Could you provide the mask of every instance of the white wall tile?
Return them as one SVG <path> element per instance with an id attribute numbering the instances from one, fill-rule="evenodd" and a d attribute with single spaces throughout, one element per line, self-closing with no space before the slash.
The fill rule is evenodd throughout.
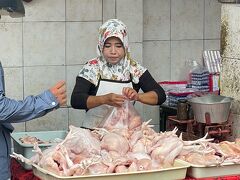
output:
<path id="1" fill-rule="evenodd" d="M 102 21 L 102 0 L 80 0 L 82 1 L 76 0 L 66 0 L 66 20 L 69 21 Z"/>
<path id="2" fill-rule="evenodd" d="M 130 0 L 132 1 L 126 0 L 116 0 L 117 9 L 116 12 L 117 16 L 116 17 L 122 21 L 127 26 L 129 35 L 129 41 L 132 42 L 142 42 L 143 36 L 143 0 Z"/>
<path id="3" fill-rule="evenodd" d="M 159 111 L 159 106 L 156 106 L 144 105 L 143 110 L 144 108 L 144 120 L 147 121 L 151 119 L 150 125 L 151 124 L 159 125 L 160 124 Z"/>
<path id="4" fill-rule="evenodd" d="M 60 108 L 49 113 L 42 117 L 26 122 L 26 131 L 43 131 L 60 130 L 67 130 L 68 128 L 68 109 L 66 108 Z"/>
<path id="5" fill-rule="evenodd" d="M 131 52 L 131 57 L 138 62 L 142 64 L 143 64 L 143 51 L 142 53 L 143 48 L 142 45 L 143 47 L 142 43 L 129 43 L 130 51 L 131 51 L 130 54 Z"/>
<path id="6" fill-rule="evenodd" d="M 65 21 L 65 0 L 43 0 L 37 1 L 39 0 L 35 0 L 28 3 L 24 3 L 25 9 L 25 16 L 23 19 L 23 21 Z"/>
<path id="7" fill-rule="evenodd" d="M 86 119 L 85 116 L 86 116 L 85 111 L 85 110 L 74 109 L 70 108 L 69 111 L 69 125 L 72 125 L 77 127 L 81 127 L 84 119 Z"/>
<path id="8" fill-rule="evenodd" d="M 170 80 L 171 76 L 170 71 L 171 73 L 170 60 L 170 42 L 168 41 L 145 41 L 143 45 L 143 63 L 144 65 L 149 71 L 156 81 Z"/>
<path id="9" fill-rule="evenodd" d="M 103 22 L 108 21 L 106 20 L 116 18 L 116 10 L 115 12 L 116 8 L 115 10 L 116 4 L 116 0 L 103 0 Z"/>
<path id="10" fill-rule="evenodd" d="M 213 39 L 220 38 L 221 22 L 221 3 L 215 0 L 205 0 L 205 15 L 204 20 L 205 18 L 204 29 L 205 27 L 204 34 L 204 38 L 207 39 Z"/>
<path id="11" fill-rule="evenodd" d="M 10 67 L 22 66 L 22 24 L 20 23 L 0 23 L 0 41 L 1 39 L 0 48 L 0 61 L 2 62 L 3 66 Z"/>
<path id="12" fill-rule="evenodd" d="M 183 41 L 172 41 L 171 44 L 171 80 L 186 80 L 188 79 L 188 75 L 190 68 L 188 67 L 186 62 L 190 60 L 195 60 L 201 64 L 202 66 L 203 62 L 202 60 L 203 44 L 203 40 L 187 40 Z"/>
<path id="13" fill-rule="evenodd" d="M 5 22 L 22 22 L 23 17 L 22 19 L 22 17 L 18 18 L 12 18 L 11 16 L 7 15 L 1 15 L 0 19 L 0 23 Z"/>
<path id="14" fill-rule="evenodd" d="M 55 85 L 58 81 L 63 80 L 65 80 L 65 67 L 63 66 L 40 66 L 38 67 L 25 67 L 24 70 L 24 95 L 26 96 L 32 94 L 32 95 L 36 95 L 43 92 L 43 91 L 48 89 Z"/>
<path id="15" fill-rule="evenodd" d="M 171 39 L 173 40 L 194 39 L 202 39 L 203 37 L 203 29 L 204 9 L 204 0 L 174 0 L 176 1 L 171 1 Z"/>
<path id="16" fill-rule="evenodd" d="M 65 64 L 65 26 L 64 22 L 26 22 L 28 23 L 24 23 L 24 33 L 23 37 L 24 51 L 24 65 L 26 66 L 41 65 L 61 65 Z"/>
<path id="17" fill-rule="evenodd" d="M 67 79 L 67 90 L 68 102 L 69 107 L 70 105 L 71 95 L 76 82 L 76 78 L 80 70 L 83 66 L 84 65 L 76 65 L 72 66 L 67 66 L 66 71 L 67 77 L 66 81 Z"/>
<path id="18" fill-rule="evenodd" d="M 170 1 L 172 0 L 144 0 L 143 3 L 143 16 L 144 20 L 143 29 L 143 39 L 146 40 L 170 40 Z"/>
<path id="19" fill-rule="evenodd" d="M 220 39 L 216 39 L 218 40 L 204 40 L 204 50 L 220 50 Z"/>
<path id="20" fill-rule="evenodd" d="M 6 96 L 9 98 L 18 100 L 22 100 L 23 98 L 23 72 L 22 68 L 4 68 L 5 82 L 5 86 Z"/>
<path id="21" fill-rule="evenodd" d="M 96 49 L 98 37 L 98 30 L 101 24 L 100 22 L 68 22 L 66 25 L 66 47 L 67 65 L 80 64 L 84 64 L 89 60 L 97 56 Z"/>

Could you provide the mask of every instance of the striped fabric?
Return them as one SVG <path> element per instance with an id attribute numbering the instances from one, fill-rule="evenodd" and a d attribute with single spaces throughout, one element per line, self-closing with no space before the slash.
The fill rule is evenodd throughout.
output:
<path id="1" fill-rule="evenodd" d="M 211 74 L 220 73 L 221 69 L 220 67 L 221 63 L 221 59 L 220 52 L 219 50 L 205 50 L 203 53 L 203 57 L 205 66 Z"/>

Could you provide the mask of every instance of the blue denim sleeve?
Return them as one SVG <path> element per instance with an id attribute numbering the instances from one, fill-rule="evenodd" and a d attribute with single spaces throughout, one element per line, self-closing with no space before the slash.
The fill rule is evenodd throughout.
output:
<path id="1" fill-rule="evenodd" d="M 52 93 L 48 90 L 43 92 L 43 93 L 36 96 L 29 96 L 27 97 L 23 100 L 18 101 L 13 99 L 11 99 L 5 96 L 4 77 L 4 73 L 1 62 L 0 63 L 0 122 L 1 124 L 14 123 L 27 121 L 31 119 L 40 117 L 44 115 L 55 108 L 59 108 L 59 104 L 57 100 Z"/>
<path id="2" fill-rule="evenodd" d="M 35 96 L 29 96 L 24 99 L 19 101 L 5 97 L 0 91 L 0 123 L 14 123 L 27 121 L 32 119 L 40 117 L 53 110 L 54 109 L 59 107 L 59 105 L 56 99 L 48 89 L 46 92 L 45 90 L 42 94 Z"/>

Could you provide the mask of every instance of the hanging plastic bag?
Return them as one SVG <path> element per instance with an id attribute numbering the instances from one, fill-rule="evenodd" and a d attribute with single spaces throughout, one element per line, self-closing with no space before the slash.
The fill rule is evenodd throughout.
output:
<path id="1" fill-rule="evenodd" d="M 122 106 L 120 107 L 113 107 L 105 117 L 103 120 L 101 125 L 99 126 L 107 129 L 111 129 L 122 128 L 131 130 L 141 125 L 142 123 L 142 119 L 139 114 L 134 107 L 132 102 L 127 100 L 126 100 Z"/>

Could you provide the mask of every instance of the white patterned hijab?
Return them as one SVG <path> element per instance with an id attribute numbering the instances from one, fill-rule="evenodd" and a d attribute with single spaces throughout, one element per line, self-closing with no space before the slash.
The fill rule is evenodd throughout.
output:
<path id="1" fill-rule="evenodd" d="M 100 77 L 103 79 L 107 79 L 121 81 L 125 81 L 130 80 L 130 76 L 133 82 L 137 84 L 141 76 L 146 70 L 146 68 L 142 67 L 139 63 L 133 60 L 130 56 L 130 51 L 128 41 L 127 28 L 124 23 L 117 19 L 110 19 L 102 25 L 99 29 L 99 36 L 98 40 L 97 51 L 98 57 L 89 61 L 84 66 L 82 70 L 80 71 L 79 76 L 84 78 L 91 82 L 97 86 Z M 125 57 L 116 64 L 114 65 L 107 62 L 104 58 L 102 53 L 105 41 L 111 37 L 116 37 L 120 39 L 123 44 L 125 51 Z"/>

